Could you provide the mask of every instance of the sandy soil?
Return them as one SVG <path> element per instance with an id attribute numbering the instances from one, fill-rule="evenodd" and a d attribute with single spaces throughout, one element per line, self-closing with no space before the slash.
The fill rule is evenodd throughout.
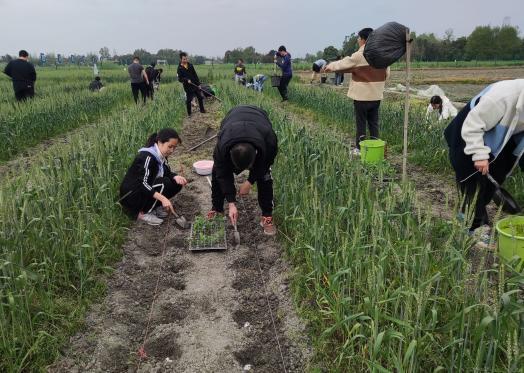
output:
<path id="1" fill-rule="evenodd" d="M 158 228 L 136 223 L 130 229 L 122 260 L 108 280 L 107 295 L 102 303 L 91 308 L 83 331 L 72 337 L 61 358 L 49 368 L 49 372 L 238 372 L 245 371 L 268 372 L 303 372 L 311 354 L 305 334 L 305 327 L 295 313 L 288 287 L 290 272 L 277 238 L 264 236 L 259 224 L 259 212 L 255 196 L 250 194 L 245 200 L 245 212 L 239 203 L 241 245 L 224 251 L 192 253 L 188 249 L 189 230 L 182 230 L 169 220 Z M 185 121 L 181 136 L 184 142 L 171 163 L 173 168 L 180 172 L 180 162 L 184 163 L 183 172 L 190 182 L 174 200 L 175 209 L 189 220 L 207 212 L 210 207 L 210 189 L 206 179 L 193 173 L 189 167 L 195 158 L 210 158 L 214 142 L 205 145 L 193 155 L 184 151 L 217 130 L 219 117 L 217 105 L 210 105 L 208 114 L 195 114 Z M 139 359 L 137 352 L 142 344 L 147 358 Z M 232 244 L 232 229 L 227 227 L 228 240 Z M 274 316 L 276 333 L 270 316 Z M 145 330 L 149 331 L 144 345 Z M 159 284 L 155 294 L 157 279 Z M 151 308 L 150 322 L 148 315 Z"/>

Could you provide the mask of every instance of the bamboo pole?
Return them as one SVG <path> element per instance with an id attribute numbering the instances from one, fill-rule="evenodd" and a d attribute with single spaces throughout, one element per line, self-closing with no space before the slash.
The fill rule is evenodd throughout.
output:
<path id="1" fill-rule="evenodd" d="M 406 28 L 406 33 L 406 91 L 404 115 L 403 138 L 403 148 L 402 171 L 402 181 L 405 182 L 407 181 L 407 168 L 408 146 L 408 126 L 409 120 L 410 98 L 410 85 L 411 71 L 410 67 L 411 59 L 411 48 L 410 29 Z"/>

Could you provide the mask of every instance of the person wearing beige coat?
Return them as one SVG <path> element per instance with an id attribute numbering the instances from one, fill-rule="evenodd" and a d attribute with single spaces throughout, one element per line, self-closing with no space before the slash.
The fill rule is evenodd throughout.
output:
<path id="1" fill-rule="evenodd" d="M 354 53 L 350 56 L 329 64 L 324 68 L 324 72 L 352 73 L 352 77 L 347 95 L 350 98 L 354 100 L 354 104 L 356 121 L 356 146 L 355 153 L 359 153 L 360 146 L 359 143 L 362 138 L 366 136 L 366 122 L 370 133 L 370 137 L 379 138 L 379 118 L 378 118 L 380 103 L 382 99 L 386 81 L 389 77 L 390 73 L 389 67 L 384 69 L 378 69 L 369 65 L 363 54 L 366 41 L 373 30 L 370 28 L 365 28 L 358 32 L 357 40 L 359 45 L 359 50 Z"/>

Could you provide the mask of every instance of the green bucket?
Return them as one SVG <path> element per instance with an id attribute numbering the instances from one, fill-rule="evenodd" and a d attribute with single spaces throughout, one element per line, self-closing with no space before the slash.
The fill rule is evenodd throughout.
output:
<path id="1" fill-rule="evenodd" d="M 367 139 L 359 142 L 360 148 L 361 160 L 363 163 L 374 164 L 379 163 L 384 160 L 385 146 L 385 141 L 378 139 Z"/>
<path id="2" fill-rule="evenodd" d="M 510 216 L 497 222 L 496 227 L 498 234 L 498 239 L 499 255 L 506 260 L 511 260 L 514 256 L 518 256 L 524 260 L 524 216 Z"/>

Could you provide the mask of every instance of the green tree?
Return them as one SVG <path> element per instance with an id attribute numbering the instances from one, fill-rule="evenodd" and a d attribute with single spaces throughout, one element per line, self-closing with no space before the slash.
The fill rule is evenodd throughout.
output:
<path id="1" fill-rule="evenodd" d="M 111 55 L 108 47 L 103 47 L 101 48 L 100 48 L 99 52 L 101 59 L 105 60 L 109 60 L 111 59 Z"/>
<path id="2" fill-rule="evenodd" d="M 495 30 L 489 26 L 479 26 L 474 29 L 474 31 L 468 36 L 467 40 L 465 52 L 465 56 L 467 60 L 474 59 L 492 59 L 496 57 L 497 49 L 495 43 Z"/>
<path id="3" fill-rule="evenodd" d="M 349 56 L 358 50 L 357 35 L 356 33 L 352 33 L 352 34 L 345 38 L 345 39 L 342 46 L 341 54 L 344 56 Z"/>
<path id="4" fill-rule="evenodd" d="M 143 49 L 138 49 L 133 52 L 134 57 L 135 56 L 138 56 L 142 65 L 146 65 L 156 60 L 156 56 L 154 56 L 149 52 Z"/>
<path id="5" fill-rule="evenodd" d="M 331 61 L 335 60 L 337 56 L 339 53 L 338 49 L 333 46 L 329 46 L 324 49 L 322 57 L 326 60 Z"/>
<path id="6" fill-rule="evenodd" d="M 520 54 L 520 50 L 522 42 L 518 35 L 518 29 L 512 26 L 502 26 L 498 31 L 495 36 L 495 42 L 497 50 L 497 58 L 504 60 L 512 60 L 518 58 Z"/>

